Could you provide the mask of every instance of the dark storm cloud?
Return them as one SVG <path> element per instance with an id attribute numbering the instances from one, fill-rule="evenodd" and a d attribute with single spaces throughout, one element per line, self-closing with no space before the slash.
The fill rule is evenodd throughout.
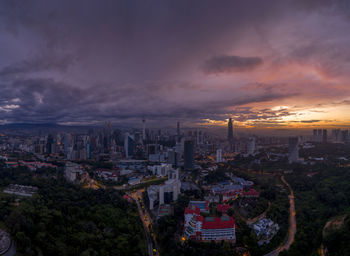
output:
<path id="1" fill-rule="evenodd" d="M 202 103 L 185 102 L 185 104 L 170 104 L 154 91 L 143 90 L 142 93 L 131 96 L 129 91 L 124 89 L 125 87 L 130 88 L 130 86 L 111 87 L 110 85 L 101 85 L 97 87 L 80 89 L 51 79 L 23 79 L 9 84 L 2 84 L 2 93 L 0 96 L 0 117 L 11 122 L 35 122 L 39 123 L 54 122 L 89 122 L 109 120 L 138 119 L 145 118 L 153 120 L 171 120 L 175 118 L 179 118 L 196 120 L 208 118 L 215 120 L 223 120 L 234 113 L 227 108 L 238 107 L 245 104 L 262 102 L 294 96 L 295 95 L 273 94 L 264 94 L 240 99 L 235 96 L 229 97 L 224 100 L 218 99 L 207 100 L 205 109 Z M 250 112 L 245 112 L 240 110 L 245 115 L 251 119 Z M 139 107 L 138 102 L 143 102 L 142 108 Z M 108 96 L 104 93 L 108 90 Z M 157 88 L 158 84 L 153 87 Z"/>
<path id="2" fill-rule="evenodd" d="M 15 63 L 5 67 L 0 70 L 0 76 L 8 76 L 22 74 L 53 70 L 57 71 L 62 72 L 66 71 L 69 66 L 73 63 L 73 59 L 70 57 L 62 57 L 54 58 L 50 56 L 43 56 L 25 60 L 21 62 Z"/>
<path id="3" fill-rule="evenodd" d="M 287 111 L 242 109 L 242 105 L 266 103 L 300 96 L 303 92 L 283 88 L 289 86 L 286 82 L 274 81 L 262 85 L 253 74 L 268 66 L 275 53 L 277 59 L 285 57 L 302 62 L 310 60 L 322 64 L 323 70 L 333 74 L 339 74 L 327 67 L 341 66 L 347 60 L 341 52 L 346 49 L 348 40 L 338 44 L 337 52 L 328 50 L 334 43 L 330 40 L 324 40 L 323 46 L 319 43 L 317 26 L 309 30 L 315 33 L 305 45 L 298 45 L 288 53 L 271 50 L 270 43 L 283 38 L 288 44 L 288 29 L 294 26 L 295 17 L 307 17 L 313 13 L 321 14 L 319 20 L 325 20 L 322 15 L 331 8 L 336 14 L 341 13 L 337 3 L 329 5 L 328 1 L 205 1 L 135 1 L 131 0 L 121 1 L 53 1 L 43 0 L 27 1 L 5 0 L 0 2 L 0 55 L 0 120 L 12 122 L 93 122 L 107 119 L 118 120 L 138 119 L 169 120 L 177 118 L 195 122 L 204 119 L 222 120 L 233 114 L 240 120 L 276 118 L 293 114 Z M 206 74 L 244 74 L 251 77 L 245 80 L 225 81 L 215 80 L 215 76 L 202 76 Z M 274 26 L 286 24 L 280 38 L 269 38 L 268 33 Z M 240 90 L 247 83 L 256 85 Z M 245 47 L 242 51 L 236 50 L 242 43 Z M 219 89 L 224 84 L 228 84 L 229 89 Z M 337 57 L 340 62 L 326 60 Z M 336 29 L 332 38 L 338 38 Z M 260 43 L 269 46 L 260 49 Z M 257 36 L 255 30 L 263 31 Z M 219 80 L 227 76 L 216 76 Z M 330 54 L 320 56 L 321 52 Z"/>
<path id="4" fill-rule="evenodd" d="M 304 120 L 299 122 L 306 123 L 314 123 L 321 122 L 321 120 Z"/>
<path id="5" fill-rule="evenodd" d="M 227 73 L 247 71 L 253 70 L 263 63 L 262 59 L 258 57 L 246 57 L 236 56 L 220 55 L 222 56 L 217 56 L 207 60 L 205 62 L 201 68 L 204 73 L 209 74 Z"/>

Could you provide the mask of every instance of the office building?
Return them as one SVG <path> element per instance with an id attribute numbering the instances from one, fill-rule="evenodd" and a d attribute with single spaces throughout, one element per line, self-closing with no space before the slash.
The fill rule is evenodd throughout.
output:
<path id="1" fill-rule="evenodd" d="M 168 179 L 164 184 L 160 185 L 152 185 L 147 188 L 147 192 L 149 200 L 149 207 L 151 210 L 155 208 L 154 207 L 157 201 L 159 202 L 159 205 L 169 204 L 170 203 L 177 200 L 180 193 L 181 186 L 181 182 L 179 178 L 179 169 L 172 169 L 168 171 Z"/>
<path id="2" fill-rule="evenodd" d="M 184 168 L 187 169 L 194 169 L 194 142 L 190 140 L 188 140 L 184 142 Z"/>
<path id="3" fill-rule="evenodd" d="M 175 167 L 175 168 L 179 166 L 180 156 L 181 155 L 174 150 L 169 150 L 168 153 L 168 158 L 167 163 L 170 164 Z"/>
<path id="4" fill-rule="evenodd" d="M 134 153 L 135 144 L 134 139 L 129 133 L 126 133 L 124 141 L 125 158 L 126 157 L 128 159 L 133 157 Z"/>
<path id="5" fill-rule="evenodd" d="M 143 127 L 142 128 L 142 138 L 144 142 L 146 139 L 146 132 L 145 123 L 145 119 L 143 119 L 142 122 Z"/>
<path id="6" fill-rule="evenodd" d="M 322 142 L 322 129 L 318 129 L 317 136 L 317 140 L 318 142 Z"/>
<path id="7" fill-rule="evenodd" d="M 298 137 L 290 137 L 288 141 L 289 143 L 289 152 L 288 159 L 289 163 L 299 162 L 299 149 L 298 147 L 299 141 Z"/>
<path id="8" fill-rule="evenodd" d="M 232 142 L 234 138 L 233 133 L 233 122 L 231 118 L 229 118 L 228 125 L 228 141 L 231 142 Z"/>
<path id="9" fill-rule="evenodd" d="M 313 132 L 313 141 L 316 142 L 318 141 L 318 134 L 317 136 L 318 132 L 317 134 L 317 129 L 314 129 Z"/>
<path id="10" fill-rule="evenodd" d="M 323 143 L 327 143 L 327 130 L 325 129 L 323 129 L 322 134 L 322 141 Z"/>
<path id="11" fill-rule="evenodd" d="M 217 149 L 216 154 L 216 162 L 221 163 L 222 161 L 222 149 Z"/>
<path id="12" fill-rule="evenodd" d="M 249 138 L 247 145 L 247 155 L 254 155 L 255 151 L 255 139 L 256 138 L 253 137 Z"/>

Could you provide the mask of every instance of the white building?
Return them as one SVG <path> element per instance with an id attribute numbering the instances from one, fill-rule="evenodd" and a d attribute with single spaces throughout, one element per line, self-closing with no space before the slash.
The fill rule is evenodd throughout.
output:
<path id="1" fill-rule="evenodd" d="M 255 151 L 255 139 L 256 138 L 253 137 L 249 138 L 247 145 L 247 155 L 254 155 Z"/>
<path id="2" fill-rule="evenodd" d="M 157 175 L 159 177 L 163 177 L 168 176 L 169 171 L 173 170 L 172 166 L 171 164 L 167 164 L 163 163 L 158 165 L 148 166 L 148 170 L 150 170 L 151 171 L 153 175 Z"/>
<path id="3" fill-rule="evenodd" d="M 64 173 L 65 178 L 69 181 L 72 182 L 74 182 L 78 177 L 79 174 L 80 176 L 83 172 L 83 171 L 82 167 L 78 164 L 70 162 L 67 162 L 65 166 Z"/>
<path id="4" fill-rule="evenodd" d="M 200 211 L 199 207 L 195 205 L 191 205 L 186 208 L 184 214 L 184 220 L 185 218 L 184 227 L 184 237 L 188 239 L 199 241 L 214 241 L 227 240 L 235 242 L 236 238 L 235 233 L 235 226 L 236 228 L 235 220 L 231 217 L 225 215 L 221 217 L 204 217 L 200 215 Z"/>
<path id="5" fill-rule="evenodd" d="M 217 149 L 216 154 L 216 162 L 221 163 L 222 161 L 222 149 Z"/>
<path id="6" fill-rule="evenodd" d="M 178 199 L 178 195 L 180 194 L 181 185 L 181 181 L 179 179 L 179 171 L 177 168 L 176 170 L 172 170 L 168 172 L 168 179 L 164 184 L 160 185 L 153 185 L 147 188 L 147 191 L 149 199 L 149 204 L 150 202 L 149 208 L 152 210 L 154 207 L 155 202 L 158 200 L 160 205 L 167 204 L 172 201 L 176 201 Z"/>
<path id="7" fill-rule="evenodd" d="M 289 141 L 289 152 L 288 159 L 289 163 L 294 163 L 299 161 L 299 141 L 298 137 L 290 137 L 288 143 Z"/>
<path id="8" fill-rule="evenodd" d="M 9 194 L 13 194 L 22 196 L 31 197 L 36 193 L 38 189 L 37 187 L 20 185 L 16 184 L 11 184 L 5 188 L 3 192 Z"/>

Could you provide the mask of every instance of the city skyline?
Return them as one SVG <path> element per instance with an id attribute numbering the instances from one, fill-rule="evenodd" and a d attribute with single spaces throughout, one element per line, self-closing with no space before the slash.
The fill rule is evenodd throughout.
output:
<path id="1" fill-rule="evenodd" d="M 91 256 L 133 255 L 148 256 L 206 256 L 221 255 L 244 256 L 316 256 L 350 255 L 350 115 L 350 0 L 130 0 L 1 0 L 0 8 L 0 256 L 34 255 Z"/>
<path id="2" fill-rule="evenodd" d="M 53 123 L 65 125 L 102 125 L 106 120 L 118 125 L 139 126 L 142 119 L 148 120 L 145 125 L 160 124 L 171 127 L 179 121 L 186 127 L 209 126 L 225 127 L 229 118 L 233 119 L 237 128 L 262 129 L 350 128 L 350 119 L 345 115 L 349 109 L 350 95 L 348 80 L 350 36 L 346 33 L 350 28 L 350 21 L 347 15 L 350 5 L 345 1 L 267 1 L 263 3 L 242 1 L 220 3 L 212 1 L 165 1 L 157 2 L 115 1 L 102 4 L 92 1 L 58 1 L 36 1 L 24 3 L 15 1 L 2 1 L 0 5 L 1 14 L 0 22 L 2 57 L 0 61 L 0 77 L 2 92 L 0 98 L 0 124 L 19 123 Z"/>

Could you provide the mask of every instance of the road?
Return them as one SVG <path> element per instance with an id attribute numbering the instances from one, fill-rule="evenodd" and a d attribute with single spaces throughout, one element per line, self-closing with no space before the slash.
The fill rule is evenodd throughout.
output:
<path id="1" fill-rule="evenodd" d="M 290 185 L 287 183 L 283 175 L 281 177 L 281 181 L 289 188 L 290 192 L 289 198 L 290 206 L 289 227 L 288 234 L 283 244 L 282 244 L 277 248 L 273 251 L 265 255 L 266 256 L 277 256 L 281 252 L 289 249 L 294 240 L 296 232 L 296 214 L 294 196 L 294 192 Z"/>
<path id="2" fill-rule="evenodd" d="M 2 256 L 15 256 L 16 254 L 16 250 L 15 243 L 16 242 L 12 241 L 11 246 L 7 252 L 3 254 L 0 255 Z"/>
<path id="3" fill-rule="evenodd" d="M 129 196 L 134 199 L 137 205 L 140 217 L 143 224 L 144 229 L 146 236 L 148 251 L 147 249 L 149 256 L 155 255 L 159 256 L 159 252 L 158 247 L 156 241 L 155 242 L 155 247 L 156 251 L 154 252 L 153 244 L 152 239 L 149 227 L 153 225 L 152 224 L 151 219 L 147 210 L 145 209 L 144 204 L 142 200 L 142 195 L 143 189 L 140 189 L 135 192 L 131 193 L 129 193 Z"/>
<path id="4" fill-rule="evenodd" d="M 268 206 L 266 210 L 261 214 L 260 215 L 253 218 L 247 219 L 246 222 L 247 225 L 250 225 L 258 221 L 263 218 L 265 218 L 266 215 L 269 210 L 270 210 L 271 203 L 269 200 L 268 205 Z"/>

